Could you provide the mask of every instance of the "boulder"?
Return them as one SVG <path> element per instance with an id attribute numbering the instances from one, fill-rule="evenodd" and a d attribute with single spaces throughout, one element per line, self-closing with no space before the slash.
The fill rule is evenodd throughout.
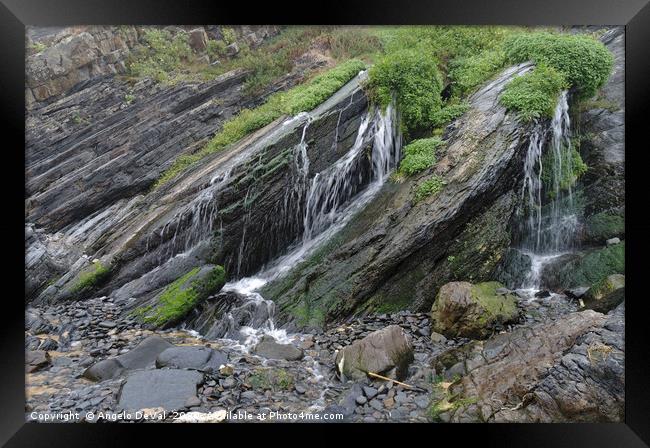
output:
<path id="1" fill-rule="evenodd" d="M 158 336 L 153 335 L 146 338 L 130 351 L 115 358 L 127 369 L 131 370 L 145 368 L 153 366 L 158 355 L 168 348 L 173 347 L 173 344 Z"/>
<path id="2" fill-rule="evenodd" d="M 166 350 L 174 345 L 161 337 L 153 335 L 146 338 L 130 351 L 114 358 L 106 359 L 94 364 L 84 371 L 83 376 L 94 381 L 102 381 L 114 378 L 129 370 L 144 369 L 144 368 L 153 367 L 159 354 Z"/>
<path id="3" fill-rule="evenodd" d="M 618 244 L 622 241 L 617 237 L 613 237 L 615 238 L 607 239 L 606 241 L 606 245 L 609 246 Z"/>
<path id="4" fill-rule="evenodd" d="M 254 353 L 267 358 L 274 359 L 283 359 L 291 361 L 303 359 L 304 354 L 303 350 L 290 344 L 283 344 L 279 343 L 272 337 L 268 335 L 264 335 L 261 339 L 255 346 L 253 350 Z"/>
<path id="5" fill-rule="evenodd" d="M 337 369 L 345 378 L 359 380 L 367 379 L 367 372 L 377 373 L 390 378 L 402 379 L 406 376 L 409 364 L 414 360 L 413 347 L 408 337 L 400 326 L 392 325 L 371 333 L 365 337 L 345 347 L 338 352 L 335 361 Z"/>
<path id="6" fill-rule="evenodd" d="M 614 290 L 607 294 L 599 300 L 590 303 L 586 305 L 586 309 L 591 309 L 598 312 L 606 314 L 624 302 L 625 296 L 625 287 L 621 287 Z"/>
<path id="7" fill-rule="evenodd" d="M 233 43 L 227 46 L 225 50 L 227 55 L 230 57 L 232 57 L 236 55 L 240 50 L 238 44 L 235 42 L 233 42 Z"/>
<path id="8" fill-rule="evenodd" d="M 625 276 L 621 274 L 613 274 L 608 276 L 591 287 L 585 294 L 583 298 L 585 305 L 589 306 L 601 300 L 616 290 L 625 287 Z"/>
<path id="9" fill-rule="evenodd" d="M 184 408 L 189 399 L 197 397 L 197 387 L 203 380 L 203 375 L 197 371 L 170 369 L 137 371 L 129 376 L 120 391 L 118 404 L 121 409 L 128 410 L 136 410 L 160 407 L 166 410 L 175 410 Z"/>
<path id="10" fill-rule="evenodd" d="M 503 286 L 497 282 L 480 283 L 473 285 L 468 282 L 452 282 L 446 284 L 441 288 L 431 310 L 432 330 L 448 337 L 466 337 L 476 339 L 482 339 L 488 337 L 496 326 L 517 321 L 519 315 L 516 298 L 512 294 L 501 295 L 496 293 L 497 289 Z"/>
<path id="11" fill-rule="evenodd" d="M 124 366 L 115 358 L 110 358 L 98 362 L 91 366 L 83 372 L 83 376 L 88 379 L 99 382 L 117 377 L 125 370 Z"/>
<path id="12" fill-rule="evenodd" d="M 208 37 L 204 29 L 202 28 L 197 28 L 189 31 L 189 44 L 192 49 L 198 52 L 204 51 L 207 45 Z"/>
<path id="13" fill-rule="evenodd" d="M 180 347 L 172 347 L 165 350 L 158 355 L 155 362 L 157 368 L 162 368 L 167 367 L 181 369 L 194 369 L 204 371 L 216 371 L 223 365 L 227 363 L 227 356 L 223 353 L 212 349 L 208 347 L 194 346 L 182 346 Z"/>
<path id="14" fill-rule="evenodd" d="M 31 373 L 44 368 L 51 364 L 51 360 L 49 355 L 46 351 L 40 350 L 36 350 L 32 351 L 28 351 L 26 355 L 26 368 L 27 372 Z"/>
<path id="15" fill-rule="evenodd" d="M 569 289 L 568 289 L 564 291 L 564 294 L 568 297 L 574 299 L 578 299 L 582 298 L 589 289 L 589 287 L 577 287 Z"/>

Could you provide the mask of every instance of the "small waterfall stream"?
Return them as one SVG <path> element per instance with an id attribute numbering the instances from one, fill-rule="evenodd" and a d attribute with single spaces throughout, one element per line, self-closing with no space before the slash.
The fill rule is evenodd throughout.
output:
<path id="1" fill-rule="evenodd" d="M 524 165 L 524 183 L 522 194 L 527 218 L 524 223 L 524 233 L 520 250 L 531 258 L 531 268 L 521 289 L 538 290 L 542 287 L 541 275 L 545 265 L 558 257 L 570 252 L 572 248 L 578 226 L 578 217 L 573 189 L 573 149 L 571 143 L 568 92 L 563 90 L 560 96 L 549 128 L 538 124 L 531 135 Z"/>
<path id="2" fill-rule="evenodd" d="M 274 320 L 275 305 L 272 301 L 264 299 L 258 291 L 266 284 L 284 274 L 310 254 L 323 242 L 337 232 L 374 197 L 400 160 L 401 138 L 398 129 L 397 116 L 394 106 L 390 105 L 385 112 L 376 111 L 365 115 L 361 120 L 355 141 L 346 154 L 328 168 L 308 179 L 309 163 L 305 133 L 310 120 L 306 120 L 301 141 L 294 149 L 295 174 L 292 195 L 304 195 L 305 204 L 303 217 L 304 229 L 302 238 L 289 248 L 285 254 L 272 261 L 256 275 L 228 283 L 222 288 L 222 293 L 234 293 L 230 307 L 211 326 L 208 331 L 202 331 L 206 337 L 236 339 L 246 351 L 258 342 L 262 335 L 269 334 L 280 342 L 288 342 L 292 339 L 284 330 L 276 328 Z M 370 174 L 364 175 L 364 159 L 370 157 Z M 372 148 L 370 154 L 363 150 L 371 144 Z"/>

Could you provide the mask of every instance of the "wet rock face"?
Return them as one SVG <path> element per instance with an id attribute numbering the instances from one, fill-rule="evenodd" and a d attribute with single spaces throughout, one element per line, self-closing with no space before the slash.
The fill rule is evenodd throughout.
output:
<path id="1" fill-rule="evenodd" d="M 484 338 L 490 335 L 494 329 L 507 323 L 512 323 L 518 319 L 519 313 L 516 304 L 516 298 L 510 294 L 501 294 L 496 291 L 503 286 L 497 282 L 481 283 L 474 285 L 468 282 L 451 282 L 441 287 L 431 310 L 432 324 L 432 329 L 448 337 Z"/>
<path id="2" fill-rule="evenodd" d="M 392 325 L 380 330 L 376 331 L 344 348 L 337 353 L 335 362 L 338 370 L 345 378 L 358 380 L 367 378 L 368 372 L 384 375 L 390 378 L 403 379 L 407 372 L 408 366 L 413 359 L 413 346 L 404 332 L 399 326 Z"/>
<path id="3" fill-rule="evenodd" d="M 526 148 L 528 131 L 498 103 L 498 95 L 514 74 L 524 72 L 531 67 L 526 64 L 507 70 L 470 98 L 471 110 L 457 122 L 433 172 L 445 179 L 446 186 L 435 196 L 414 204 L 410 193 L 411 182 L 386 188 L 386 195 L 380 195 L 360 216 L 361 225 L 353 219 L 329 253 L 318 261 L 306 263 L 294 271 L 294 277 L 309 280 L 268 286 L 269 298 L 273 298 L 285 311 L 306 304 L 328 310 L 325 321 L 334 321 L 399 297 L 401 308 L 407 307 L 418 296 L 417 310 L 429 309 L 438 287 L 453 279 L 442 274 L 434 281 L 426 276 L 432 266 L 453 255 L 448 249 L 470 220 L 483 212 L 515 185 L 521 173 L 521 161 Z M 508 247 L 507 238 L 495 237 L 493 245 L 504 250 Z M 495 268 L 498 260 L 478 257 L 481 261 Z M 480 264 L 468 263 L 474 265 L 476 271 Z"/>
<path id="4" fill-rule="evenodd" d="M 580 127 L 583 137 L 580 149 L 583 159 L 589 168 L 579 183 L 584 187 L 585 201 L 585 216 L 589 225 L 593 220 L 597 227 L 589 228 L 584 236 L 586 242 L 604 243 L 605 239 L 624 235 L 624 226 L 616 224 L 624 219 L 625 189 L 624 164 L 625 160 L 624 129 L 625 102 L 624 97 L 624 68 L 625 64 L 624 39 L 624 29 L 620 27 L 607 33 L 602 39 L 614 56 L 614 69 L 608 81 L 591 104 L 580 116 Z"/>
<path id="5" fill-rule="evenodd" d="M 623 389 L 619 386 L 612 387 L 610 383 L 622 384 L 623 380 L 621 339 L 623 335 L 622 310 L 617 317 L 610 317 L 588 310 L 560 316 L 555 320 L 518 328 L 511 332 L 497 335 L 484 342 L 475 342 L 439 356 L 438 363 L 460 378 L 450 386 L 449 394 L 454 397 L 451 407 L 440 416 L 445 421 L 463 422 L 474 421 L 494 422 L 515 421 L 568 421 L 583 410 L 587 412 L 585 421 L 609 420 L 613 415 L 611 408 L 623 407 L 618 391 Z M 591 343 L 592 362 L 600 352 L 614 353 L 607 368 L 594 364 L 591 368 L 587 349 Z M 597 402 L 585 398 L 609 396 L 607 409 L 598 410 Z M 595 344 L 604 338 L 616 348 L 604 348 Z"/>

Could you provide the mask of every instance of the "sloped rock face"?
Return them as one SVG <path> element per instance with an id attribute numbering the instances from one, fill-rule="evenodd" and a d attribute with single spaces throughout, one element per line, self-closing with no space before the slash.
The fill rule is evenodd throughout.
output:
<path id="1" fill-rule="evenodd" d="M 50 253 L 66 253 L 67 272 L 42 293 L 39 300 L 49 300 L 58 296 L 77 279 L 79 273 L 90 261 L 81 252 L 96 254 L 104 264 L 111 267 L 112 277 L 102 290 L 109 293 L 132 281 L 127 290 L 116 294 L 126 300 L 138 291 L 148 295 L 152 285 L 163 286 L 165 279 L 176 279 L 197 265 L 216 263 L 224 266 L 230 278 L 252 273 L 293 242 L 303 229 L 303 212 L 306 190 L 295 189 L 344 155 L 355 140 L 361 118 L 367 107 L 367 100 L 356 79 L 314 111 L 310 117 L 302 116 L 284 122 L 279 120 L 224 151 L 210 156 L 175 179 L 147 195 L 121 199 L 64 229 Z M 295 154 L 304 132 L 304 141 L 308 143 L 309 171 L 305 174 L 297 164 Z M 193 105 L 180 103 L 174 117 Z M 148 168 L 144 165 L 139 168 L 143 176 Z M 145 279 L 144 275 L 155 268 L 159 268 Z M 206 123 L 198 121 L 195 126 L 206 127 Z M 51 236 L 38 241 L 51 242 Z M 94 174 L 89 180 L 102 178 Z M 98 195 L 107 194 L 98 188 Z M 184 257 L 173 257 L 184 252 Z M 170 121 L 170 130 L 176 126 Z"/>
<path id="2" fill-rule="evenodd" d="M 470 111 L 450 130 L 445 151 L 433 171 L 445 179 L 446 185 L 435 197 L 413 204 L 410 188 L 415 188 L 420 179 L 398 185 L 388 185 L 382 194 L 343 230 L 325 250 L 318 254 L 319 259 L 307 261 L 284 280 L 271 285 L 264 290 L 265 297 L 274 299 L 286 313 L 299 306 L 315 307 L 329 311 L 325 320 L 334 320 L 370 309 L 375 305 L 398 300 L 397 307 L 405 308 L 416 302 L 416 309 L 429 309 L 438 287 L 454 278 L 425 279 L 438 263 L 452 255 L 448 251 L 454 240 L 463 230 L 471 219 L 484 212 L 498 199 L 516 185 L 521 174 L 522 157 L 526 149 L 528 129 L 498 103 L 498 97 L 504 86 L 514 75 L 526 72 L 531 66 L 525 64 L 507 70 L 470 98 Z M 496 266 L 498 259 L 489 260 L 492 254 L 485 251 L 475 265 L 486 263 L 481 274 L 487 276 Z M 500 218 L 508 221 L 512 209 Z M 510 241 L 506 235 L 494 240 Z M 504 251 L 508 243 L 497 243 Z M 477 281 L 490 279 L 477 277 Z"/>
<path id="3" fill-rule="evenodd" d="M 534 388 L 526 400 L 528 404 L 518 411 L 503 411 L 494 416 L 496 421 L 555 422 L 623 422 L 625 417 L 625 382 L 624 367 L 625 345 L 625 330 L 624 303 L 609 314 L 602 325 L 595 328 L 578 338 L 576 342 L 548 372 L 541 382 Z"/>
<path id="4" fill-rule="evenodd" d="M 476 342 L 462 348 L 459 353 L 446 355 L 441 357 L 450 370 L 462 377 L 450 387 L 450 395 L 455 397 L 451 409 L 441 416 L 442 420 L 457 422 L 481 421 L 485 422 L 520 421 L 567 421 L 570 414 L 577 415 L 583 410 L 597 411 L 598 405 L 583 398 L 591 396 L 618 394 L 619 385 L 608 392 L 608 382 L 617 383 L 623 381 L 622 360 L 622 350 L 609 361 L 616 365 L 614 379 L 605 371 L 604 366 L 584 369 L 591 363 L 588 358 L 587 347 L 605 334 L 609 343 L 623 335 L 615 336 L 607 327 L 615 328 L 613 332 L 621 332 L 620 318 L 608 321 L 603 314 L 589 310 L 568 314 L 557 319 L 528 327 L 521 327 L 510 333 L 500 334 L 484 342 Z M 594 415 L 585 415 L 585 420 L 592 421 L 607 420 L 609 410 L 594 419 Z M 554 409 L 553 404 L 556 399 L 564 401 Z M 565 417 L 561 418 L 563 405 L 567 413 Z M 458 363 L 449 366 L 455 359 L 461 359 Z M 606 347 L 597 349 L 611 352 Z M 530 403 L 537 403 L 536 407 L 531 407 Z M 563 378 L 572 380 L 564 383 Z"/>
<path id="5" fill-rule="evenodd" d="M 580 127 L 583 137 L 581 145 L 581 153 L 589 168 L 579 183 L 584 187 L 586 228 L 583 237 L 586 243 L 604 244 L 606 239 L 614 237 L 624 238 L 625 187 L 624 166 L 625 159 L 624 136 L 625 102 L 624 77 L 625 58 L 624 47 L 624 29 L 619 27 L 610 31 L 601 39 L 614 56 L 614 66 L 612 74 L 597 96 L 593 103 L 587 103 L 589 108 L 580 114 Z"/>

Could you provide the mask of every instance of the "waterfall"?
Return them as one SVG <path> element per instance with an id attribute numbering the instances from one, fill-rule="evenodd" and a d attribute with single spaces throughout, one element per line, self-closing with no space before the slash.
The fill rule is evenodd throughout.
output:
<path id="1" fill-rule="evenodd" d="M 560 95 L 549 129 L 539 124 L 534 129 L 531 135 L 524 164 L 524 182 L 522 190 L 522 197 L 525 207 L 526 219 L 524 223 L 524 235 L 522 241 L 521 250 L 531 258 L 531 268 L 524 286 L 528 288 L 537 289 L 541 287 L 541 274 L 545 264 L 568 252 L 572 247 L 578 226 L 578 218 L 573 189 L 573 154 L 574 150 L 571 144 L 569 109 L 567 92 L 563 91 Z"/>
<path id="2" fill-rule="evenodd" d="M 302 239 L 287 252 L 270 263 L 256 275 L 225 284 L 221 294 L 229 295 L 230 308 L 210 326 L 205 335 L 211 338 L 229 337 L 234 338 L 238 337 L 245 347 L 253 346 L 262 334 L 270 334 L 279 341 L 288 340 L 285 331 L 276 329 L 274 322 L 275 303 L 265 299 L 258 291 L 261 287 L 285 273 L 306 257 L 323 242 L 339 230 L 362 208 L 374 197 L 400 160 L 401 138 L 398 129 L 395 107 L 391 104 L 385 112 L 377 111 L 372 115 L 362 117 L 354 143 L 347 153 L 331 166 L 313 177 L 306 192 L 303 221 L 304 229 Z M 304 137 L 307 123 L 303 132 L 303 137 L 294 152 L 294 161 L 300 175 L 294 177 L 294 192 L 300 192 L 309 167 L 306 143 Z M 369 173 L 365 176 L 363 167 L 368 155 L 364 150 L 371 144 Z"/>

